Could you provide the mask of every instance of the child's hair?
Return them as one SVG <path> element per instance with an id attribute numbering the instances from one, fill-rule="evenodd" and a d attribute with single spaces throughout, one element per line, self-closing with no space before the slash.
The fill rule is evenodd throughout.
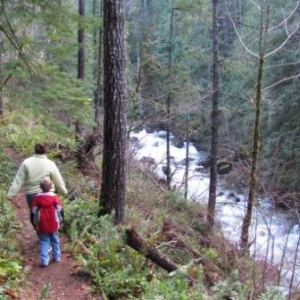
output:
<path id="1" fill-rule="evenodd" d="M 46 177 L 44 178 L 40 181 L 40 188 L 41 188 L 43 192 L 48 192 L 50 191 L 52 187 L 52 183 L 50 179 Z"/>

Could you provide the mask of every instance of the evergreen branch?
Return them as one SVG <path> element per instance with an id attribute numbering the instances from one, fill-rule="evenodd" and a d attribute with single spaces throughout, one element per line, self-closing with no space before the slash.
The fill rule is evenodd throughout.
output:
<path id="1" fill-rule="evenodd" d="M 11 44 L 19 54 L 19 55 L 24 63 L 26 65 L 30 72 L 32 72 L 32 68 L 31 67 L 27 61 L 26 57 L 18 43 L 18 39 L 8 19 L 5 9 L 3 0 L 1 0 L 2 6 L 2 12 L 4 16 L 12 37 L 7 33 L 3 26 L 0 26 L 0 31 L 2 31 L 6 37 L 7 37 Z"/>

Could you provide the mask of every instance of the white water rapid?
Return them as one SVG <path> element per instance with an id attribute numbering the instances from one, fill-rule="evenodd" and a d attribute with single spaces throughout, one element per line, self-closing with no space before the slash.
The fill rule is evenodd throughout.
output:
<path id="1" fill-rule="evenodd" d="M 255 207 L 253 213 L 253 218 L 250 233 L 250 241 L 252 241 L 251 251 L 253 256 L 256 260 L 266 260 L 280 270 L 281 278 L 278 286 L 286 296 L 292 285 L 294 289 L 299 289 L 300 275 L 300 258 L 299 243 L 300 229 L 291 216 L 285 211 L 275 210 L 271 202 L 267 199 L 259 199 L 260 205 Z M 225 189 L 218 185 L 216 211 L 216 217 L 225 238 L 234 243 L 238 246 L 240 237 L 242 221 L 246 208 L 248 195 L 246 191 L 242 193 Z M 133 157 L 138 161 L 145 160 L 152 160 L 152 164 L 149 168 L 159 178 L 167 179 L 162 168 L 166 166 L 166 131 L 160 131 L 148 133 L 144 130 L 137 133 L 132 132 L 130 136 L 131 142 L 131 149 Z M 206 203 L 208 198 L 209 178 L 209 174 L 197 166 L 197 162 L 206 158 L 206 153 L 197 151 L 193 144 L 189 143 L 188 151 L 189 155 L 188 190 L 188 199 L 194 201 Z M 174 174 L 172 178 L 172 186 L 176 186 L 177 190 L 184 191 L 185 166 L 186 152 L 186 144 L 181 148 L 177 148 L 171 143 L 170 147 L 171 165 L 171 172 Z"/>

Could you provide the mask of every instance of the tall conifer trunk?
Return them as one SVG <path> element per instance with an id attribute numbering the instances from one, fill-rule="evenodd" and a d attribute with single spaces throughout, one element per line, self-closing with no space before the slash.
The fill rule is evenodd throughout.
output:
<path id="1" fill-rule="evenodd" d="M 172 58 L 172 54 L 173 46 L 172 48 L 173 38 L 173 23 L 174 15 L 173 0 L 172 2 L 171 12 L 170 23 L 169 41 L 168 54 L 168 85 L 167 106 L 167 135 L 166 139 L 167 147 L 166 151 L 167 159 L 167 186 L 170 191 L 171 188 L 171 179 L 170 156 L 170 137 L 171 115 L 171 86 Z"/>
<path id="2" fill-rule="evenodd" d="M 0 43 L 0 117 L 2 117 L 4 113 L 3 100 L 3 96 L 1 95 L 3 95 L 2 91 L 4 87 L 3 79 L 1 75 L 3 71 L 2 56 L 2 43 Z"/>
<path id="3" fill-rule="evenodd" d="M 218 0 L 213 0 L 213 39 L 213 54 L 212 77 L 213 89 L 211 121 L 211 130 L 212 136 L 211 140 L 210 161 L 211 162 L 210 173 L 209 197 L 208 201 L 207 222 L 208 228 L 214 227 L 215 217 L 216 191 L 217 183 L 217 168 L 218 128 L 218 117 L 219 95 L 219 53 L 218 46 L 219 48 L 218 39 Z"/>
<path id="4" fill-rule="evenodd" d="M 256 172 L 259 152 L 260 130 L 260 120 L 261 110 L 260 106 L 262 95 L 262 84 L 263 72 L 264 58 L 262 54 L 259 61 L 258 77 L 257 81 L 256 96 L 256 111 L 254 128 L 253 137 L 253 143 L 251 169 L 250 173 L 249 192 L 248 197 L 247 210 L 243 220 L 241 235 L 241 248 L 243 253 L 247 253 L 249 246 L 249 228 L 251 224 L 253 207 L 254 206 L 255 192 L 257 184 Z"/>
<path id="5" fill-rule="evenodd" d="M 263 13 L 261 19 L 260 44 L 260 53 L 258 71 L 256 91 L 255 106 L 255 119 L 253 132 L 252 155 L 251 168 L 250 172 L 248 200 L 246 213 L 243 220 L 241 234 L 241 246 L 242 254 L 248 254 L 249 246 L 249 229 L 251 224 L 252 218 L 252 213 L 255 200 L 255 193 L 257 184 L 257 180 L 256 173 L 259 154 L 260 148 L 260 124 L 262 92 L 263 71 L 264 63 L 263 38 L 264 40 L 263 23 Z"/>
<path id="6" fill-rule="evenodd" d="M 252 155 L 251 168 L 250 173 L 249 186 L 249 190 L 247 206 L 247 210 L 243 220 L 242 226 L 240 243 L 241 249 L 242 254 L 249 254 L 249 229 L 251 224 L 252 218 L 252 213 L 255 201 L 255 194 L 257 186 L 257 167 L 259 155 L 260 147 L 261 107 L 263 84 L 263 74 L 265 58 L 265 50 L 266 38 L 268 30 L 269 5 L 265 11 L 264 8 L 261 12 L 260 28 L 259 43 L 259 60 L 256 90 L 255 107 L 255 119 L 253 132 Z M 264 17 L 266 14 L 266 21 L 264 26 Z"/>
<path id="7" fill-rule="evenodd" d="M 125 168 L 126 160 L 125 156 L 126 152 L 126 109 L 125 86 L 125 56 L 124 33 L 125 14 L 124 13 L 124 0 L 104 0 L 104 5 L 103 9 L 104 15 L 104 102 L 104 138 L 102 170 L 102 178 L 100 200 L 99 216 L 112 213 L 115 209 L 115 224 L 123 223 L 125 211 L 125 193 L 126 177 Z"/>
<path id="8" fill-rule="evenodd" d="M 77 76 L 78 79 L 84 81 L 85 61 L 84 63 L 85 55 L 85 48 L 84 50 L 85 44 L 85 31 L 82 23 L 85 17 L 85 0 L 79 0 L 78 5 L 79 14 L 80 18 L 78 33 L 78 48 L 79 46 L 78 53 Z M 80 121 L 76 119 L 75 126 L 75 139 L 78 141 L 82 135 L 82 126 Z"/>
<path id="9" fill-rule="evenodd" d="M 102 57 L 103 35 L 103 31 L 102 26 L 98 29 L 94 29 L 94 46 L 95 50 L 94 57 L 94 78 L 95 82 L 94 99 L 94 107 L 95 113 L 94 118 L 96 125 L 96 131 L 98 131 L 101 125 L 101 117 L 102 95 L 101 91 L 102 65 Z M 103 1 L 93 0 L 93 16 L 101 18 L 103 14 Z"/>

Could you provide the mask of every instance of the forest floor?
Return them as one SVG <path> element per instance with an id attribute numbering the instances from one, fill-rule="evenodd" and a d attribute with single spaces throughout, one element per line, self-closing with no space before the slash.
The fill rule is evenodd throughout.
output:
<path id="1" fill-rule="evenodd" d="M 26 201 L 24 191 L 20 191 L 12 202 L 16 209 L 18 221 L 23 223 L 16 237 L 21 247 L 24 260 L 23 264 L 25 276 L 25 286 L 22 292 L 14 299 L 23 300 L 37 300 L 41 299 L 46 300 L 90 300 L 94 299 L 89 290 L 89 282 L 76 274 L 76 263 L 72 257 L 70 249 L 70 244 L 67 236 L 60 234 L 61 247 L 62 253 L 62 258 L 60 263 L 55 263 L 51 262 L 47 268 L 41 268 L 39 258 L 39 247 L 37 235 L 32 226 L 29 219 L 29 212 Z M 6 152 L 18 167 L 24 159 L 10 148 L 6 148 Z M 42 296 L 43 292 L 47 295 Z"/>

